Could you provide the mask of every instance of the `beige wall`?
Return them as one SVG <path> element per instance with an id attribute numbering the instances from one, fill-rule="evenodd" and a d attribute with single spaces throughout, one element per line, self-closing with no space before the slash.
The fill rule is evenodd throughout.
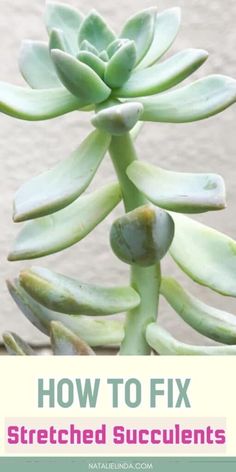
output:
<path id="1" fill-rule="evenodd" d="M 31 263 L 7 263 L 6 257 L 11 243 L 19 228 L 11 222 L 11 210 L 14 193 L 24 181 L 45 170 L 67 156 L 78 144 L 90 128 L 88 117 L 77 113 L 48 122 L 36 123 L 21 122 L 2 115 L 0 119 L 1 181 L 1 192 L 0 213 L 1 217 L 0 266 L 1 305 L 0 316 L 0 331 L 8 329 L 16 331 L 27 338 L 36 341 L 46 340 L 23 317 L 8 296 L 4 283 L 5 277 L 12 277 L 22 268 Z M 235 147 L 235 127 L 236 107 L 208 121 L 185 125 L 155 124 L 147 125 L 137 143 L 138 153 L 144 159 L 170 169 L 186 171 L 211 171 L 220 173 L 225 179 L 228 190 L 228 207 L 226 211 L 216 214 L 206 214 L 199 219 L 235 237 L 236 230 L 235 206 L 236 196 Z M 235 55 L 236 35 L 235 29 L 236 13 L 236 0 L 158 0 L 157 5 L 160 10 L 177 5 L 181 6 L 183 15 L 182 28 L 172 52 L 189 47 L 198 47 L 207 49 L 211 54 L 207 63 L 195 77 L 211 73 L 223 73 L 236 77 L 236 59 Z M 63 252 L 34 262 L 72 276 L 77 276 L 88 282 L 108 283 L 112 282 L 123 283 L 128 279 L 127 268 L 114 257 L 108 243 L 109 226 L 112 220 L 111 216 L 93 232 L 85 241 Z M 0 79 L 17 84 L 23 83 L 17 70 L 17 58 L 21 40 L 25 38 L 44 39 L 46 35 L 41 17 L 44 9 L 44 0 L 0 0 L 1 63 L 0 72 Z M 114 28 L 119 29 L 126 17 L 135 11 L 154 4 L 154 0 L 121 0 L 113 2 L 109 0 L 67 0 L 69 4 L 80 7 L 84 13 L 95 7 L 109 20 Z M 172 261 L 166 260 L 163 269 L 166 273 L 177 274 L 193 292 L 212 304 L 236 313 L 236 303 L 233 299 L 223 298 L 187 280 L 174 265 Z M 162 322 L 182 338 L 200 340 L 199 336 L 186 327 L 169 308 L 162 304 Z M 113 170 L 107 158 L 104 162 L 93 185 L 98 185 L 105 180 L 113 177 Z"/>

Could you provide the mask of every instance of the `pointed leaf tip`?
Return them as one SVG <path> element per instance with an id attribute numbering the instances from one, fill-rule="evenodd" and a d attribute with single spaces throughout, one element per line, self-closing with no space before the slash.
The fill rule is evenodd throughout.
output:
<path id="1" fill-rule="evenodd" d="M 160 59 L 168 50 L 172 45 L 177 35 L 180 28 L 181 16 L 181 10 L 179 7 L 176 7 L 165 10 L 156 16 L 155 29 L 153 40 L 149 50 L 141 62 L 138 66 L 138 69 L 144 69 L 152 65 Z"/>
<path id="2" fill-rule="evenodd" d="M 48 32 L 50 34 L 53 29 L 57 28 L 63 31 L 67 42 L 72 50 L 73 54 L 76 54 L 78 51 L 78 35 L 80 26 L 83 19 L 83 15 L 77 10 L 71 6 L 64 3 L 60 3 L 48 1 L 46 5 L 45 19 Z"/>
<path id="3" fill-rule="evenodd" d="M 11 332 L 5 332 L 3 335 L 3 341 L 6 349 L 9 355 L 24 356 L 30 356 L 35 355 L 35 354 L 32 348 L 16 334 Z"/>
<path id="4" fill-rule="evenodd" d="M 79 36 L 79 43 L 80 45 L 86 40 L 100 52 L 107 49 L 110 43 L 115 40 L 116 36 L 112 30 L 108 26 L 102 16 L 98 14 L 96 10 L 92 10 L 84 20 L 80 27 Z"/>
<path id="5" fill-rule="evenodd" d="M 54 355 L 77 355 L 88 356 L 95 355 L 95 352 L 90 348 L 88 344 L 70 330 L 64 326 L 61 322 L 55 321 L 51 321 L 50 327 L 51 343 Z"/>

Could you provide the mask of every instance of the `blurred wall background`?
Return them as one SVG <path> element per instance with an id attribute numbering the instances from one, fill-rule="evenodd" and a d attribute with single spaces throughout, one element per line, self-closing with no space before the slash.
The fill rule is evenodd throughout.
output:
<path id="1" fill-rule="evenodd" d="M 4 279 L 13 277 L 23 267 L 29 266 L 30 262 L 10 263 L 5 260 L 11 243 L 20 228 L 11 221 L 13 195 L 22 183 L 45 170 L 69 155 L 86 135 L 90 128 L 89 115 L 74 113 L 51 121 L 38 123 L 24 122 L 0 115 L 1 190 L 0 211 L 1 230 L 0 235 L 0 282 L 1 292 L 0 333 L 4 330 L 13 330 L 32 342 L 43 343 L 48 340 L 34 329 L 19 311 L 10 298 L 5 288 Z M 225 179 L 228 191 L 228 208 L 223 212 L 206 214 L 197 218 L 227 233 L 232 237 L 236 237 L 236 174 L 235 151 L 235 129 L 236 107 L 216 117 L 198 123 L 182 125 L 164 124 L 151 124 L 146 126 L 137 142 L 138 155 L 151 163 L 178 171 L 215 172 L 221 174 Z M 179 5 L 182 9 L 182 29 L 171 51 L 172 54 L 183 48 L 194 47 L 208 49 L 210 58 L 200 71 L 194 74 L 196 78 L 212 73 L 223 73 L 236 78 L 236 57 L 235 53 L 236 39 L 235 21 L 236 17 L 236 0 L 212 0 L 208 3 L 204 0 L 158 0 L 157 5 L 160 10 Z M 61 253 L 39 260 L 34 261 L 34 265 L 43 265 L 68 275 L 79 277 L 86 282 L 99 283 L 126 283 L 128 279 L 128 267 L 119 262 L 113 255 L 109 245 L 109 227 L 115 215 L 112 215 L 81 243 Z M 18 52 L 22 39 L 47 39 L 43 22 L 44 0 L 0 0 L 0 26 L 1 42 L 0 79 L 16 84 L 23 85 L 17 66 Z M 109 0 L 63 0 L 69 4 L 79 8 L 86 14 L 90 8 L 97 8 L 118 32 L 127 16 L 138 10 L 155 4 L 154 0 L 117 0 L 113 3 Z M 203 300 L 221 308 L 236 313 L 236 300 L 222 297 L 204 288 L 196 285 L 183 276 L 171 260 L 166 258 L 163 269 L 164 272 L 174 274 L 195 294 Z M 162 300 L 161 305 L 161 319 L 163 324 L 182 339 L 199 342 L 201 338 L 183 323 Z M 113 169 L 107 157 L 93 183 L 91 188 L 114 178 Z M 115 211 L 116 216 L 122 212 L 121 207 Z"/>

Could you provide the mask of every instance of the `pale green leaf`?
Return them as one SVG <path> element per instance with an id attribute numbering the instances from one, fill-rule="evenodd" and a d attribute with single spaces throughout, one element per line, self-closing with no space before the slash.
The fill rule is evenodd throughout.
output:
<path id="1" fill-rule="evenodd" d="M 108 134 L 100 131 L 94 131 L 89 135 L 72 155 L 58 164 L 52 169 L 32 179 L 24 184 L 16 194 L 14 202 L 14 221 L 18 222 L 40 217 L 53 213 L 65 207 L 71 203 L 83 193 L 90 183 L 96 172 L 103 158 L 109 147 L 111 139 Z"/>
<path id="2" fill-rule="evenodd" d="M 218 356 L 225 355 L 236 355 L 236 345 L 232 346 L 197 346 L 184 343 L 177 340 L 167 331 L 157 324 L 153 323 L 148 326 L 146 332 L 146 337 L 147 341 L 151 348 L 161 355 L 188 355 L 192 356 L 197 355 L 203 356 L 212 355 Z"/>
<path id="3" fill-rule="evenodd" d="M 143 122 L 138 121 L 137 123 L 130 132 L 130 135 L 133 141 L 137 141 L 136 140 L 139 136 L 140 133 L 143 128 L 144 124 Z"/>
<path id="4" fill-rule="evenodd" d="M 99 56 L 99 52 L 98 51 L 89 41 L 85 40 L 81 43 L 80 47 L 80 51 L 83 52 L 89 52 L 95 55 L 95 56 Z"/>
<path id="5" fill-rule="evenodd" d="M 81 45 L 85 39 L 90 43 L 100 52 L 107 49 L 110 43 L 115 40 L 116 36 L 112 30 L 108 26 L 102 17 L 94 10 L 92 10 L 87 17 L 86 17 L 81 25 L 79 33 L 79 44 Z"/>
<path id="6" fill-rule="evenodd" d="M 62 30 L 69 45 L 75 55 L 78 51 L 78 38 L 79 30 L 83 17 L 77 10 L 70 6 L 62 3 L 48 2 L 46 8 L 45 20 L 48 32 L 50 35 L 52 30 L 56 28 Z"/>
<path id="7" fill-rule="evenodd" d="M 183 213 L 200 213 L 212 210 L 219 210 L 225 208 L 225 188 L 223 179 L 218 174 L 203 174 L 183 173 L 168 171 L 144 162 L 137 161 L 133 163 L 128 167 L 127 172 L 128 177 L 134 184 L 151 202 L 160 207 L 165 209 Z"/>
<path id="8" fill-rule="evenodd" d="M 40 41 L 36 41 L 26 40 L 22 42 L 19 60 L 19 67 L 22 75 L 28 84 L 33 88 L 37 89 L 41 89 L 56 88 L 61 86 L 61 83 L 56 73 L 55 68 L 51 59 L 47 43 Z"/>
<path id="9" fill-rule="evenodd" d="M 186 216 L 172 213 L 175 224 L 175 236 L 171 247 L 170 252 L 175 261 L 180 267 L 186 273 L 195 281 L 200 284 L 208 287 L 224 295 L 232 296 L 236 297 L 236 285 L 235 281 L 236 267 L 236 242 L 227 236 Z"/>
<path id="10" fill-rule="evenodd" d="M 6 349 L 9 355 L 22 356 L 31 356 L 36 354 L 34 352 L 28 344 L 17 335 L 11 332 L 7 332 L 3 334 L 3 341 Z"/>
<path id="11" fill-rule="evenodd" d="M 91 355 L 95 355 L 94 351 L 89 347 L 87 343 L 62 324 L 61 322 L 55 321 L 51 321 L 51 343 L 54 355 L 81 355 L 85 356 Z"/>
<path id="12" fill-rule="evenodd" d="M 115 92 L 116 96 L 123 97 L 139 97 L 151 95 L 162 92 L 177 85 L 189 76 L 201 66 L 205 62 L 208 57 L 208 53 L 206 51 L 199 49 L 187 49 L 178 53 L 161 63 L 144 70 L 134 71 L 129 80 L 125 83 L 123 87 L 119 89 Z"/>
<path id="13" fill-rule="evenodd" d="M 105 82 L 112 88 L 121 87 L 129 78 L 136 62 L 136 49 L 134 41 L 126 41 L 124 45 L 119 48 L 112 56 L 107 64 L 106 68 L 105 77 Z"/>
<path id="14" fill-rule="evenodd" d="M 35 121 L 48 120 L 82 108 L 86 105 L 86 102 L 75 97 L 62 87 L 43 90 L 33 90 L 12 85 L 0 81 L 0 112 L 22 120 Z"/>
<path id="15" fill-rule="evenodd" d="M 121 33 L 120 37 L 125 39 L 129 39 L 134 41 L 136 46 L 136 50 L 137 54 L 136 63 L 137 64 L 141 61 L 149 49 L 153 40 L 157 8 L 148 8 L 136 14 L 129 19 L 125 25 Z"/>
<path id="16" fill-rule="evenodd" d="M 27 222 L 22 229 L 14 244 L 13 248 L 9 256 L 9 260 L 22 260 L 31 259 L 44 256 L 58 252 L 73 245 L 81 240 L 97 226 L 112 210 L 119 202 L 121 198 L 120 189 L 118 184 L 109 184 L 96 191 L 88 195 L 80 197 L 67 207 L 51 215 Z"/>
<path id="17" fill-rule="evenodd" d="M 153 41 L 147 53 L 138 67 L 143 69 L 152 65 L 165 54 L 166 51 L 170 48 L 174 41 L 176 37 L 180 27 L 181 17 L 181 11 L 179 7 L 175 7 L 163 11 L 161 14 L 157 14 L 155 26 L 155 31 Z"/>
<path id="18" fill-rule="evenodd" d="M 89 51 L 80 51 L 77 56 L 77 59 L 85 64 L 86 64 L 91 68 L 98 74 L 100 78 L 104 79 L 105 69 L 105 63 L 97 56 L 93 53 Z"/>
<path id="19" fill-rule="evenodd" d="M 224 311 L 212 307 L 204 303 L 193 296 L 187 291 L 172 277 L 163 277 L 160 291 L 167 301 L 186 323 L 203 335 L 216 341 L 225 344 L 236 345 L 236 316 Z"/>
<path id="20" fill-rule="evenodd" d="M 111 91 L 95 71 L 85 64 L 68 54 L 58 50 L 53 50 L 51 53 L 53 61 L 60 79 L 63 84 L 72 94 L 88 103 L 99 103 L 105 101 L 110 95 Z"/>
<path id="21" fill-rule="evenodd" d="M 70 278 L 44 268 L 35 267 L 21 272 L 20 277 L 20 284 L 27 293 L 37 301 L 48 308 L 61 313 L 68 313 L 76 315 L 81 315 L 100 316 L 114 314 L 129 310 L 137 307 L 140 303 L 140 298 L 137 292 L 132 287 L 103 287 L 96 285 L 86 284 L 81 282 L 77 279 Z"/>
<path id="22" fill-rule="evenodd" d="M 231 105 L 236 102 L 236 80 L 222 75 L 212 75 L 197 81 L 191 84 L 177 90 L 150 97 L 139 99 L 145 108 L 141 118 L 144 121 L 170 122 L 175 123 L 198 121 L 219 113 Z"/>
<path id="23" fill-rule="evenodd" d="M 66 52 L 71 53 L 71 49 L 66 40 L 66 38 L 62 30 L 54 28 L 51 32 L 49 42 L 49 50 L 51 51 L 55 49 L 57 49 Z M 54 69 L 56 68 L 53 65 Z"/>
<path id="24" fill-rule="evenodd" d="M 134 103 L 127 103 L 121 104 L 106 108 L 98 112 L 91 120 L 93 125 L 97 128 L 106 131 L 112 135 L 121 135 L 128 132 L 135 126 L 139 119 L 143 109 L 141 104 L 137 103 L 133 102 Z"/>
<path id="25" fill-rule="evenodd" d="M 123 321 L 111 319 L 95 319 L 92 317 L 67 315 L 49 310 L 38 303 L 24 291 L 17 281 L 12 282 L 8 282 L 8 289 L 13 299 L 22 312 L 31 323 L 38 329 L 46 335 L 50 335 L 50 323 L 53 321 L 57 321 L 62 322 L 64 326 L 71 330 L 75 334 L 79 336 L 92 347 L 111 345 L 120 345 L 124 335 Z"/>
<path id="26" fill-rule="evenodd" d="M 147 267 L 155 264 L 161 260 L 165 255 L 169 248 L 173 239 L 174 233 L 174 224 L 172 219 L 169 214 L 162 210 L 149 205 L 145 205 L 134 210 L 117 219 L 113 224 L 111 229 L 110 238 L 111 247 L 119 259 L 128 264 L 136 264 L 140 266 Z"/>

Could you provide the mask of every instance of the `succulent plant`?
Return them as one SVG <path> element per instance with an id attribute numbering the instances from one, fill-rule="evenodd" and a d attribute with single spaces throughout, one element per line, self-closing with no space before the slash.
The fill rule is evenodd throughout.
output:
<path id="1" fill-rule="evenodd" d="M 181 269 L 194 281 L 226 296 L 236 296 L 236 241 L 196 221 L 187 215 L 225 209 L 225 189 L 223 179 L 215 174 L 199 174 L 172 172 L 138 160 L 134 142 L 143 122 L 185 123 L 205 119 L 224 110 L 236 101 L 236 80 L 222 75 L 211 75 L 170 91 L 197 70 L 207 60 L 208 52 L 198 49 L 187 49 L 163 60 L 163 56 L 175 40 L 180 24 L 180 9 L 170 8 L 159 14 L 155 8 L 148 8 L 129 18 L 120 34 L 115 34 L 99 14 L 93 10 L 85 17 L 75 9 L 64 4 L 49 2 L 46 7 L 46 23 L 50 42 L 24 41 L 20 53 L 20 70 L 29 87 L 20 87 L 0 82 L 0 111 L 13 117 L 25 120 L 47 120 L 75 111 L 91 113 L 92 132 L 71 156 L 52 169 L 24 184 L 17 193 L 14 202 L 14 222 L 25 222 L 8 257 L 10 261 L 28 260 L 52 254 L 74 245 L 84 238 L 123 200 L 126 214 L 113 222 L 110 235 L 111 246 L 116 256 L 129 265 L 131 274 L 130 287 L 104 287 L 85 283 L 39 267 L 24 270 L 16 280 L 8 283 L 10 293 L 21 310 L 38 329 L 51 337 L 54 354 L 93 354 L 92 348 L 99 346 L 120 346 L 120 355 L 149 355 L 152 349 L 161 354 L 236 354 L 236 318 L 232 315 L 208 306 L 192 296 L 175 279 L 161 275 L 161 261 L 168 251 Z M 193 346 L 178 342 L 160 326 L 157 317 L 160 293 L 179 315 L 194 329 L 223 345 L 205 347 Z M 106 185 L 91 193 L 81 196 L 88 187 L 107 152 L 109 152 L 117 175 L 117 182 Z M 9 353 L 28 355 L 33 353 L 31 348 L 14 334 L 8 333 L 3 336 Z M 127 311 L 125 321 L 105 317 Z"/>

